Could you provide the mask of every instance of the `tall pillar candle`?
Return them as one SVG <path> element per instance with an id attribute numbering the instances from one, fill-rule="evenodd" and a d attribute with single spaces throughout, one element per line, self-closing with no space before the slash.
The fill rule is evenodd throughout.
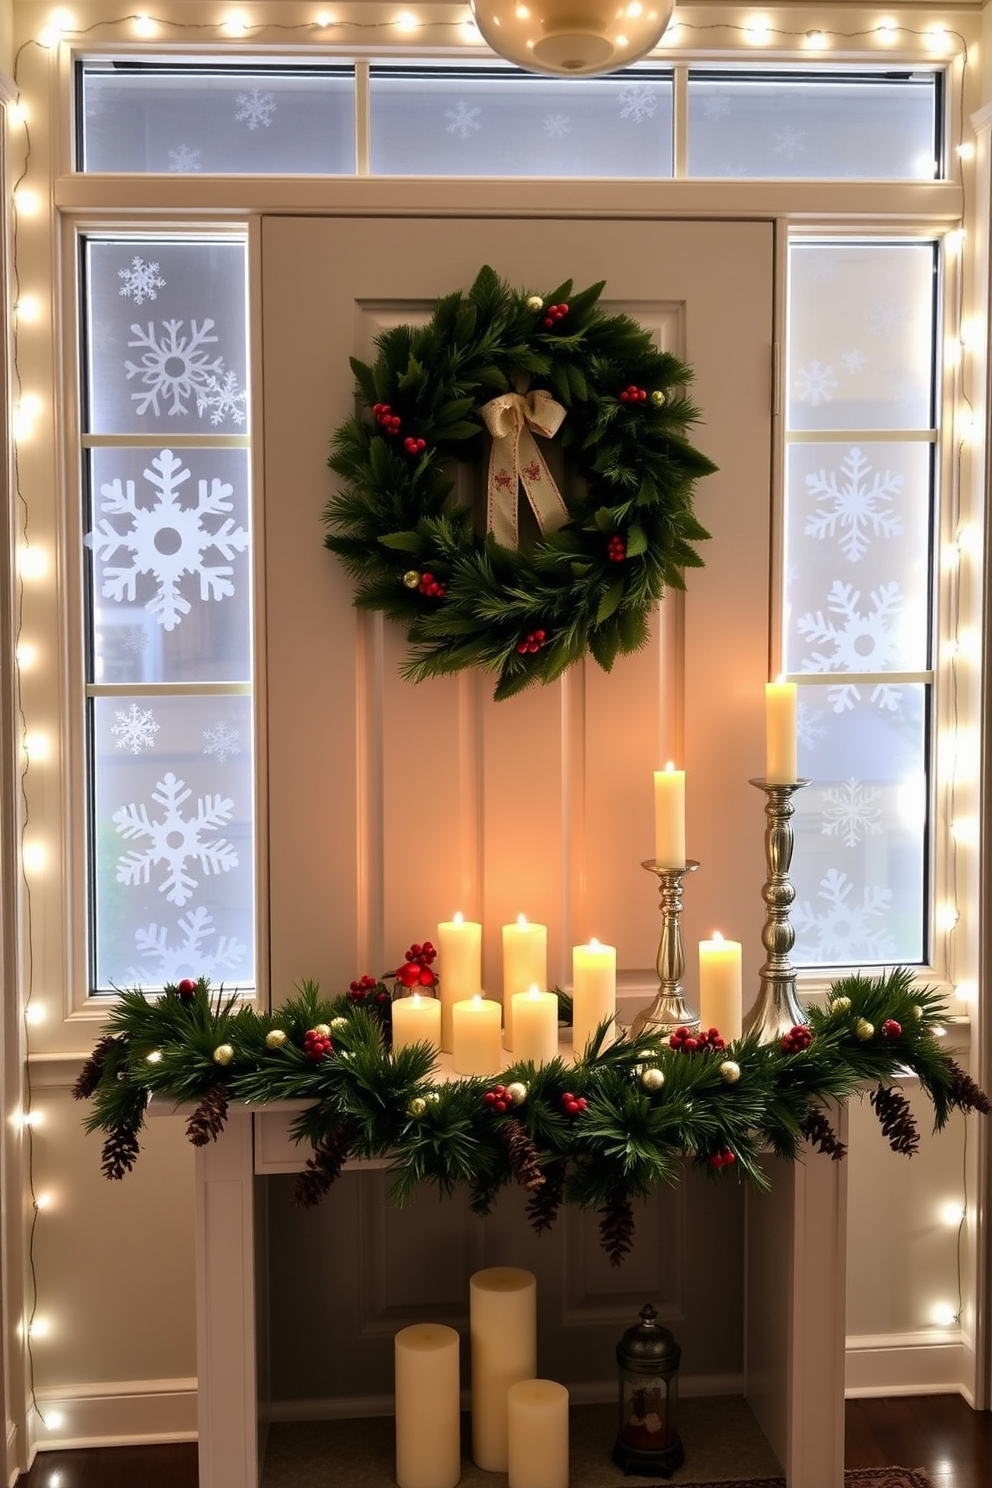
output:
<path id="1" fill-rule="evenodd" d="M 508 1390 L 514 1383 L 536 1377 L 536 1278 L 532 1272 L 514 1267 L 491 1267 L 478 1272 L 470 1278 L 470 1328 L 471 1348 L 472 1454 L 474 1462 L 485 1471 L 506 1472 L 508 1464 Z"/>
<path id="2" fill-rule="evenodd" d="M 569 1488 L 569 1393 L 564 1386 L 551 1380 L 529 1379 L 511 1385 L 508 1392 L 508 1488 Z"/>
<path id="3" fill-rule="evenodd" d="M 391 1005 L 392 1041 L 393 1054 L 414 1043 L 428 1043 L 436 1051 L 440 1049 L 442 1018 L 442 1008 L 437 998 L 415 994 L 397 999 Z"/>
<path id="4" fill-rule="evenodd" d="M 440 979 L 439 988 L 442 1014 L 441 1033 L 441 1050 L 452 1052 L 452 1009 L 455 1002 L 471 998 L 482 991 L 481 970 L 481 923 L 466 920 L 457 912 L 451 921 L 438 923 L 438 967 Z"/>
<path id="5" fill-rule="evenodd" d="M 616 947 L 600 944 L 594 937 L 588 944 L 573 947 L 573 981 L 572 988 L 573 1010 L 572 1042 L 575 1057 L 580 1059 L 584 1055 L 587 1044 L 601 1022 L 616 1015 Z M 612 1042 L 613 1030 L 607 1036 L 607 1042 Z"/>
<path id="6" fill-rule="evenodd" d="M 714 932 L 713 938 L 699 942 L 699 958 L 700 1020 L 703 1028 L 717 1027 L 724 1038 L 729 1041 L 740 1037 L 742 1030 L 742 948 L 741 943 L 724 939 L 720 932 Z"/>
<path id="7" fill-rule="evenodd" d="M 686 865 L 685 824 L 685 771 L 676 770 L 670 761 L 663 771 L 654 771 L 655 837 L 655 860 L 658 866 L 671 869 L 684 869 Z"/>
<path id="8" fill-rule="evenodd" d="M 396 1334 L 394 1344 L 395 1392 L 396 1478 L 398 1488 L 454 1488 L 461 1478 L 459 1336 L 455 1329 L 442 1324 L 424 1323 L 404 1327 Z"/>
<path id="9" fill-rule="evenodd" d="M 766 744 L 765 780 L 769 784 L 794 784 L 798 774 L 797 755 L 797 686 L 793 683 L 777 681 L 765 684 Z"/>
<path id="10" fill-rule="evenodd" d="M 528 991 L 513 995 L 513 1056 L 515 1062 L 531 1062 L 537 1065 L 548 1063 L 558 1055 L 558 1000 L 556 995 L 533 986 Z"/>
<path id="11" fill-rule="evenodd" d="M 547 989 L 547 927 L 541 924 L 530 924 L 522 913 L 515 924 L 504 925 L 502 929 L 503 963 L 503 1004 L 504 1042 L 507 1049 L 513 1050 L 512 999 L 515 994 L 526 991 L 534 984 L 541 989 Z"/>
<path id="12" fill-rule="evenodd" d="M 453 1039 L 452 1062 L 455 1073 L 468 1076 L 484 1076 L 496 1073 L 502 1065 L 501 1020 L 499 1004 L 478 994 L 472 998 L 456 1003 L 452 1009 L 453 1023 Z"/>

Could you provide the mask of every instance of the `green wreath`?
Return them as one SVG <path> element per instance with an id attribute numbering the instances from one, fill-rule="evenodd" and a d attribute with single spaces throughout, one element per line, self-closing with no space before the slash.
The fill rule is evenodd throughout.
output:
<path id="1" fill-rule="evenodd" d="M 457 290 L 438 301 L 427 326 L 398 325 L 379 336 L 374 366 L 350 359 L 365 411 L 337 428 L 328 462 L 343 484 L 325 508 L 326 546 L 339 556 L 356 581 L 355 603 L 406 625 L 410 649 L 401 671 L 413 681 L 477 666 L 496 674 L 495 698 L 506 698 L 536 681 L 551 682 L 588 652 L 603 669 L 646 643 L 649 617 L 665 586 L 684 588 L 683 570 L 703 563 L 693 545 L 709 536 L 692 512 L 694 482 L 717 468 L 685 436 L 700 415 L 685 392 L 692 373 L 675 355 L 657 350 L 649 333 L 626 315 L 606 315 L 598 306 L 602 282 L 573 295 L 571 280 L 544 296 L 511 290 L 487 265 L 466 295 Z M 493 437 L 487 485 L 490 530 L 477 532 L 470 507 L 452 504 L 452 460 L 480 461 L 487 427 Z M 581 492 L 564 503 L 532 434 L 554 435 L 560 423 L 560 448 Z M 516 547 L 518 485 L 534 507 L 536 536 Z"/>

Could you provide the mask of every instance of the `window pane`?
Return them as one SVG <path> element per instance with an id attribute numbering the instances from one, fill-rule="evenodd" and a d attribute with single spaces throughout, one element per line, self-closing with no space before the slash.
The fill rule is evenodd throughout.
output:
<path id="1" fill-rule="evenodd" d="M 139 984 L 157 985 L 186 976 L 249 984 L 254 980 L 253 872 L 253 780 L 251 699 L 239 696 L 153 697 L 123 694 L 93 699 L 91 720 L 95 786 L 92 831 L 94 862 L 97 988 Z"/>
<path id="2" fill-rule="evenodd" d="M 213 68 L 203 65 L 167 66 L 116 61 L 83 64 L 79 72 L 82 97 L 81 170 L 93 172 L 247 174 L 353 174 L 355 169 L 354 80 L 351 69 L 272 68 Z"/>
<path id="3" fill-rule="evenodd" d="M 749 77 L 690 72 L 688 87 L 688 175 L 715 177 L 933 179 L 936 167 L 937 84 L 935 76 L 922 77 L 814 79 L 808 76 Z"/>
<path id="4" fill-rule="evenodd" d="M 371 78 L 371 173 L 399 175 L 539 177 L 669 177 L 672 173 L 672 86 L 670 77 L 642 73 L 594 79 L 562 79 L 505 72 L 478 71 L 435 74 L 373 68 Z"/>
<path id="5" fill-rule="evenodd" d="M 92 433 L 138 433 L 167 428 L 170 433 L 207 432 L 237 433 L 243 429 L 247 418 L 245 249 L 241 242 L 159 242 L 90 241 L 86 261 L 87 291 L 86 341 L 87 345 L 86 427 Z"/>

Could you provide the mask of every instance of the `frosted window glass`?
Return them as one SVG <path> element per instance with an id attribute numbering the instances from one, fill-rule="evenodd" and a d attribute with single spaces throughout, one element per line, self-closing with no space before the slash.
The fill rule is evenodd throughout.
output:
<path id="1" fill-rule="evenodd" d="M 375 175 L 546 177 L 670 177 L 672 173 L 672 79 L 639 73 L 598 79 L 564 79 L 481 71 L 437 75 L 373 69 L 371 79 L 371 170 Z"/>
<path id="2" fill-rule="evenodd" d="M 91 841 L 94 865 L 96 978 L 100 990 L 208 975 L 213 983 L 250 983 L 254 980 L 253 869 L 253 768 L 251 699 L 239 696 L 187 697 L 122 694 L 92 700 L 91 729 L 95 784 Z"/>
<path id="3" fill-rule="evenodd" d="M 249 174 L 353 174 L 355 170 L 354 81 L 352 73 L 297 68 L 251 69 L 138 65 L 116 62 L 82 66 L 81 170 L 91 172 Z"/>
<path id="4" fill-rule="evenodd" d="M 245 248 L 241 242 L 195 241 L 89 240 L 86 253 L 86 428 L 93 433 L 153 433 L 243 432 L 247 422 Z"/>
<path id="5" fill-rule="evenodd" d="M 928 443 L 844 442 L 791 444 L 787 452 L 786 511 L 786 667 L 788 671 L 834 673 L 925 669 L 928 665 L 929 537 L 931 518 L 931 447 Z M 840 682 L 827 689 L 830 705 L 842 711 L 863 688 Z M 877 688 L 881 699 L 889 692 L 881 678 Z"/>
<path id="6" fill-rule="evenodd" d="M 250 524 L 247 450 L 238 449 L 153 448 L 98 448 L 90 451 L 91 516 L 84 540 L 89 553 L 91 594 L 92 682 L 114 685 L 166 682 L 233 682 L 251 679 Z"/>
<path id="7" fill-rule="evenodd" d="M 688 173 L 692 177 L 934 179 L 937 148 L 935 134 L 937 86 L 934 78 L 886 80 L 881 79 L 741 78 L 690 73 L 688 87 Z"/>
<path id="8" fill-rule="evenodd" d="M 932 422 L 935 323 L 935 253 L 933 243 L 818 243 L 793 245 L 790 262 L 791 281 L 788 350 L 788 423 L 791 430 L 927 429 Z"/>
<path id="9" fill-rule="evenodd" d="M 798 712 L 799 774 L 811 782 L 794 796 L 796 845 L 791 874 L 796 896 L 790 917 L 797 937 L 792 959 L 800 967 L 918 964 L 926 959 L 925 920 L 927 688 L 914 684 L 900 688 L 897 708 L 879 709 L 867 693 L 847 711 L 836 713 L 818 686 L 800 686 Z"/>

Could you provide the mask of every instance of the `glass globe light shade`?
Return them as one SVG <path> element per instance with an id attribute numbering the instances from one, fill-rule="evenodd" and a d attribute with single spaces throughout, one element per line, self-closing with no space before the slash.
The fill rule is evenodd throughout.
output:
<path id="1" fill-rule="evenodd" d="M 482 36 L 496 54 L 527 70 L 569 76 L 586 76 L 613 72 L 644 56 L 658 44 L 671 19 L 675 0 L 471 0 L 473 17 Z"/>

